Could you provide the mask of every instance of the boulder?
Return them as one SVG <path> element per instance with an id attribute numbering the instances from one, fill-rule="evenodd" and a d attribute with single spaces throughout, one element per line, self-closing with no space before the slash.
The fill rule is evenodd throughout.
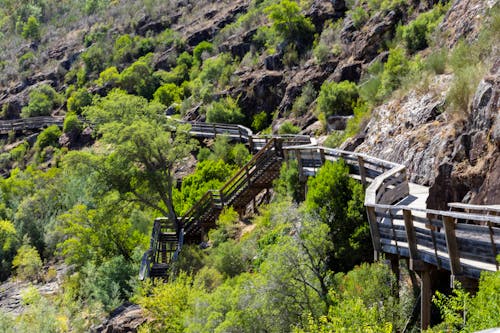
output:
<path id="1" fill-rule="evenodd" d="M 144 315 L 143 311 L 138 305 L 127 302 L 123 304 L 111 312 L 110 316 L 105 322 L 100 325 L 96 327 L 91 329 L 91 332 L 96 333 L 134 333 L 138 331 L 139 326 L 145 323 L 148 319 Z"/>

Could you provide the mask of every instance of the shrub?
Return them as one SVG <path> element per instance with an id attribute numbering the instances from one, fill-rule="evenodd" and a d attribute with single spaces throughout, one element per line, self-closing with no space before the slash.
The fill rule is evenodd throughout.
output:
<path id="1" fill-rule="evenodd" d="M 353 21 L 354 26 L 358 29 L 368 20 L 369 16 L 368 14 L 362 6 L 356 6 L 355 8 L 350 11 L 352 21 Z"/>
<path id="2" fill-rule="evenodd" d="M 116 86 L 120 79 L 120 75 L 117 68 L 114 66 L 110 66 L 112 67 L 107 68 L 100 73 L 99 78 L 96 82 L 98 86 L 102 87 L 106 85 Z"/>
<path id="3" fill-rule="evenodd" d="M 333 82 L 325 82 L 321 87 L 318 99 L 318 111 L 323 113 L 327 116 L 334 115 L 349 115 L 353 113 L 353 109 L 359 96 L 358 89 L 355 83 L 347 81 L 343 81 L 339 83 Z"/>
<path id="4" fill-rule="evenodd" d="M 26 39 L 30 39 L 34 41 L 39 41 L 41 36 L 40 29 L 40 24 L 37 18 L 33 16 L 30 16 L 27 21 L 24 25 L 22 31 L 22 37 Z"/>
<path id="5" fill-rule="evenodd" d="M 39 254 L 37 250 L 33 247 L 27 244 L 24 244 L 18 249 L 17 253 L 12 262 L 13 267 L 16 271 L 18 277 L 23 280 L 31 280 L 37 278 L 42 267 L 42 262 Z"/>
<path id="6" fill-rule="evenodd" d="M 29 98 L 29 103 L 26 107 L 22 108 L 21 115 L 24 118 L 37 116 L 41 116 L 50 115 L 53 108 L 62 104 L 62 98 L 51 86 L 47 85 L 42 85 L 30 91 Z"/>
<path id="7" fill-rule="evenodd" d="M 449 5 L 438 4 L 430 11 L 419 15 L 416 19 L 405 26 L 398 27 L 397 34 L 401 37 L 410 53 L 416 52 L 425 48 L 429 45 L 430 37 L 448 9 Z"/>
<path id="8" fill-rule="evenodd" d="M 292 109 L 293 114 L 297 116 L 301 116 L 305 114 L 315 99 L 317 95 L 317 93 L 313 85 L 309 81 L 304 87 L 301 94 L 294 102 Z"/>
<path id="9" fill-rule="evenodd" d="M 134 52 L 134 43 L 132 38 L 128 34 L 124 34 L 117 38 L 114 44 L 113 59 L 115 63 L 120 63 L 129 62 L 133 60 Z"/>
<path id="10" fill-rule="evenodd" d="M 301 14 L 299 5 L 295 1 L 287 0 L 283 0 L 276 4 L 271 5 L 264 9 L 264 11 L 268 16 L 269 19 L 272 23 L 272 29 L 276 31 L 285 41 L 291 41 L 300 44 L 307 44 L 312 41 L 314 30 L 314 26 L 310 19 Z"/>
<path id="11" fill-rule="evenodd" d="M 437 74 L 441 74 L 445 73 L 448 54 L 446 49 L 442 48 L 434 52 L 427 57 L 426 62 L 426 67 L 430 70 Z"/>
<path id="12" fill-rule="evenodd" d="M 205 41 L 201 41 L 193 50 L 193 55 L 194 61 L 201 65 L 202 61 L 202 56 L 205 54 L 209 54 L 214 51 L 213 50 L 213 44 L 209 42 Z"/>
<path id="13" fill-rule="evenodd" d="M 40 133 L 37 138 L 35 145 L 36 150 L 39 151 L 43 150 L 45 147 L 52 146 L 57 146 L 58 144 L 58 140 L 61 135 L 61 131 L 57 125 L 52 125 L 47 128 Z"/>
<path id="14" fill-rule="evenodd" d="M 409 63 L 405 53 L 404 49 L 399 47 L 390 50 L 389 56 L 387 61 L 384 66 L 384 70 L 381 76 L 381 85 L 377 95 L 377 97 L 382 98 L 387 96 L 394 90 L 399 87 L 401 81 L 409 71 Z"/>
<path id="15" fill-rule="evenodd" d="M 67 103 L 67 108 L 69 112 L 72 112 L 80 115 L 84 107 L 91 105 L 92 101 L 92 94 L 89 93 L 87 89 L 83 88 L 80 88 L 72 93 L 70 97 L 68 98 Z"/>
<path id="16" fill-rule="evenodd" d="M 35 56 L 33 52 L 29 51 L 21 56 L 19 59 L 18 63 L 21 70 L 26 70 L 30 68 L 35 62 Z"/>
<path id="17" fill-rule="evenodd" d="M 451 86 L 447 94 L 447 103 L 450 105 L 452 112 L 456 112 L 467 115 L 469 111 L 469 106 L 471 98 L 475 91 L 480 77 L 478 73 L 482 73 L 476 66 L 471 66 L 455 72 Z"/>
<path id="18" fill-rule="evenodd" d="M 255 131 L 260 131 L 267 127 L 267 114 L 265 111 L 261 111 L 263 112 L 258 113 L 253 116 L 252 127 Z"/>
<path id="19" fill-rule="evenodd" d="M 151 55 L 142 57 L 127 68 L 120 74 L 119 86 L 130 93 L 134 93 L 149 99 L 152 97 L 157 85 L 157 81 L 153 74 L 151 63 Z"/>
<path id="20" fill-rule="evenodd" d="M 77 115 L 74 113 L 68 113 L 65 118 L 64 120 L 63 131 L 65 133 L 77 132 L 78 133 L 81 131 L 82 125 L 81 121 L 79 120 Z"/>
<path id="21" fill-rule="evenodd" d="M 278 134 L 297 134 L 300 132 L 300 128 L 294 125 L 289 121 L 286 121 L 282 123 L 278 130 Z"/>
<path id="22" fill-rule="evenodd" d="M 212 123 L 229 123 L 236 124 L 240 123 L 244 120 L 244 116 L 241 112 L 236 100 L 229 96 L 221 101 L 217 101 L 213 102 L 207 107 L 206 118 L 207 122 Z"/>
<path id="23" fill-rule="evenodd" d="M 157 89 L 153 96 L 155 100 L 161 103 L 166 106 L 169 106 L 174 103 L 181 103 L 182 100 L 183 90 L 181 87 L 179 87 L 173 83 L 166 83 Z"/>
<path id="24" fill-rule="evenodd" d="M 106 66 L 110 57 L 110 53 L 108 52 L 108 48 L 105 43 L 101 42 L 92 45 L 84 52 L 82 53 L 81 57 L 85 65 L 87 73 L 98 73 L 102 71 Z"/>

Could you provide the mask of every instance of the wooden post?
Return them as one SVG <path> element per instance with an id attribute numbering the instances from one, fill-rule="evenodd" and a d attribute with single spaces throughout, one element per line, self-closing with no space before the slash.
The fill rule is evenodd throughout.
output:
<path id="1" fill-rule="evenodd" d="M 431 307 L 431 302 L 432 290 L 431 285 L 430 270 L 425 270 L 421 272 L 421 330 L 425 330 L 429 328 L 430 323 Z"/>
<path id="2" fill-rule="evenodd" d="M 443 222 L 448 253 L 452 275 L 451 280 L 453 285 L 453 279 L 462 275 L 462 268 L 461 268 L 459 252 L 456 238 L 455 229 L 455 225 L 454 218 L 446 216 L 443 216 Z"/>
<path id="3" fill-rule="evenodd" d="M 382 250 L 381 247 L 379 230 L 378 229 L 377 220 L 375 210 L 375 209 L 376 208 L 367 206 L 366 208 L 367 210 L 367 214 L 369 222 L 372 241 L 374 249 L 374 259 L 376 262 L 379 258 L 379 255 Z"/>
<path id="4" fill-rule="evenodd" d="M 325 162 L 325 156 L 324 149 L 320 149 L 319 153 L 320 152 L 321 165 L 323 165 Z"/>
<path id="5" fill-rule="evenodd" d="M 366 177 L 366 171 L 364 165 L 364 161 L 362 157 L 361 156 L 357 156 L 359 167 L 359 168 L 361 179 L 362 184 L 365 189 L 366 189 L 367 184 Z"/>
<path id="6" fill-rule="evenodd" d="M 405 225 L 405 229 L 408 242 L 409 252 L 410 252 L 409 269 L 415 271 L 422 271 L 424 268 L 424 263 L 419 259 L 415 229 L 414 228 L 411 210 L 403 210 L 403 216 Z"/>
<path id="7" fill-rule="evenodd" d="M 399 255 L 391 254 L 388 256 L 390 262 L 391 268 L 392 273 L 396 276 L 397 290 L 399 290 L 400 270 L 399 263 L 399 259 L 400 259 Z"/>
<path id="8" fill-rule="evenodd" d="M 298 149 L 295 151 L 298 164 L 299 174 L 299 181 L 303 181 L 304 180 L 303 169 L 302 165 L 301 154 L 300 149 Z"/>

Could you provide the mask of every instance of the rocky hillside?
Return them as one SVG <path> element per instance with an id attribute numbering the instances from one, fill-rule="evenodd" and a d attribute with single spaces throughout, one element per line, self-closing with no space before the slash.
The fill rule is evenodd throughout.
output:
<path id="1" fill-rule="evenodd" d="M 1 55 L 4 72 L 0 78 L 0 102 L 3 120 L 19 118 L 35 98 L 30 93 L 48 85 L 63 97 L 43 112 L 61 116 L 70 111 L 79 113 L 95 94 L 103 96 L 116 87 L 151 98 L 158 87 L 172 82 L 183 89 L 173 105 L 164 105 L 188 120 L 241 122 L 258 130 L 268 129 L 278 133 L 283 122 L 290 129 L 323 136 L 333 129 L 329 144 L 337 145 L 357 132 L 358 136 L 343 145 L 348 149 L 354 149 L 406 164 L 414 181 L 432 186 L 429 205 L 442 208 L 446 201 L 468 201 L 476 203 L 498 203 L 498 105 L 498 39 L 481 32 L 498 26 L 498 4 L 495 0 L 417 1 L 315 1 L 303 2 L 286 15 L 294 16 L 296 26 L 280 28 L 279 16 L 272 17 L 272 2 L 230 1 L 172 1 L 165 4 L 153 3 L 151 8 L 136 8 L 128 2 L 113 3 L 106 9 L 97 6 L 86 19 L 73 19 L 68 26 L 60 26 L 47 19 L 43 9 L 39 17 L 39 36 L 13 35 L 8 40 L 15 48 Z M 457 48 L 483 48 L 472 61 L 479 61 L 478 73 L 459 94 L 469 94 L 459 107 L 451 101 L 450 90 L 463 68 L 452 59 Z M 325 89 L 324 82 L 354 82 L 359 100 L 350 103 L 365 103 L 364 109 L 349 107 L 341 109 L 317 102 Z M 243 116 L 207 118 L 207 111 L 231 96 Z M 384 66 L 398 45 L 405 47 L 401 66 L 392 73 Z M 125 78 L 127 68 L 134 75 L 150 75 L 144 88 L 136 87 L 135 77 Z M 198 64 L 183 67 L 179 56 L 187 50 Z M 134 72 L 133 66 L 145 58 L 145 67 Z M 339 132 L 353 113 L 347 133 Z M 15 30 L 5 22 L 3 29 L 5 33 Z M 123 11 L 134 10 L 128 18 Z M 71 145 L 66 136 L 63 144 Z"/>

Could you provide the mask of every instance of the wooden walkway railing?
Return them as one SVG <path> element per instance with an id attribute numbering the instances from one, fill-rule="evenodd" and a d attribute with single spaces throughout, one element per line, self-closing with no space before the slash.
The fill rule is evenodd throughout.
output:
<path id="1" fill-rule="evenodd" d="M 56 125 L 62 128 L 64 121 L 64 117 L 34 117 L 21 119 L 9 120 L 0 120 L 0 134 L 6 134 L 13 131 L 33 130 L 45 128 L 52 125 Z"/>

